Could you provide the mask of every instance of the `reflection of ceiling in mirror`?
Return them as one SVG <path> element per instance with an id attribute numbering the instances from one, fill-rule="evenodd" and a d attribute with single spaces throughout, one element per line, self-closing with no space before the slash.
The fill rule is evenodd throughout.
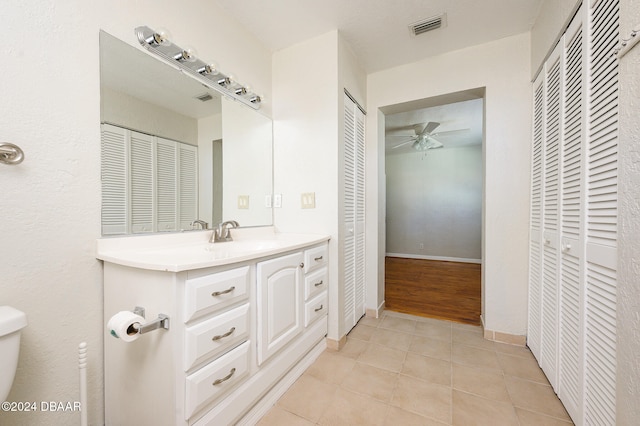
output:
<path id="1" fill-rule="evenodd" d="M 101 32 L 100 37 L 101 59 L 101 84 L 113 90 L 130 95 L 139 99 L 196 119 L 221 113 L 220 96 L 213 90 L 209 89 L 193 79 L 187 77 L 181 72 L 167 64 L 163 63 L 152 57 L 146 52 L 127 44 L 105 32 Z M 196 98 L 207 93 L 212 96 L 211 100 L 204 102 Z"/>

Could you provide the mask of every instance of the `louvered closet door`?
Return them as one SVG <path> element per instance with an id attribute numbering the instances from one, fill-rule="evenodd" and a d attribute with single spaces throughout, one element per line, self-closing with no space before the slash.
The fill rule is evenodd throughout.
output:
<path id="1" fill-rule="evenodd" d="M 527 344 L 536 358 L 540 359 L 541 342 L 542 296 L 542 224 L 544 159 L 544 111 L 545 107 L 544 96 L 544 82 L 542 72 L 533 84 L 533 113 L 533 141 L 532 164 L 531 211 L 529 281 L 529 303 Z"/>
<path id="2" fill-rule="evenodd" d="M 582 334 L 583 324 L 582 299 L 583 265 L 584 252 L 583 225 L 584 189 L 583 145 L 585 141 L 585 68 L 582 61 L 585 56 L 585 45 L 583 41 L 583 15 L 579 12 L 561 40 L 563 47 L 564 81 L 563 100 L 563 126 L 560 199 L 561 217 L 561 252 L 559 352 L 559 381 L 557 391 L 559 397 L 576 423 L 581 423 L 582 405 L 582 374 L 583 368 L 582 351 L 583 343 Z"/>
<path id="3" fill-rule="evenodd" d="M 130 154 L 131 162 L 129 187 L 130 185 L 130 203 L 131 233 L 137 233 L 152 232 L 154 229 L 155 217 L 154 213 L 155 199 L 155 186 L 154 182 L 155 168 L 155 156 L 154 137 L 149 135 L 131 131 L 130 144 Z"/>
<path id="4" fill-rule="evenodd" d="M 542 315 L 541 354 L 540 363 L 554 389 L 557 385 L 558 365 L 558 319 L 559 287 L 558 283 L 559 269 L 558 247 L 559 237 L 559 202 L 561 133 L 562 119 L 561 110 L 562 106 L 561 101 L 562 79 L 560 55 L 561 50 L 558 46 L 548 60 L 545 70 L 545 126 L 543 210 L 543 245 L 542 256 L 543 260 L 542 277 Z"/>
<path id="5" fill-rule="evenodd" d="M 365 114 L 354 105 L 355 117 L 355 168 L 356 174 L 355 181 L 356 185 L 355 220 L 356 220 L 355 227 L 355 269 L 354 315 L 356 323 L 365 313 Z"/>
<path id="6" fill-rule="evenodd" d="M 345 92 L 344 101 L 344 174 L 343 178 L 344 200 L 344 254 L 343 258 L 344 266 L 344 310 L 345 332 L 349 331 L 365 313 L 365 221 L 365 181 L 364 177 L 365 155 L 365 115 Z"/>
<path id="7" fill-rule="evenodd" d="M 355 294 L 356 264 L 355 260 L 356 248 L 355 228 L 356 224 L 356 135 L 355 114 L 353 102 L 345 93 L 344 100 L 344 174 L 343 178 L 344 194 L 344 255 L 343 259 L 344 265 L 344 311 L 345 331 L 350 330 L 356 324 L 355 313 Z"/>
<path id="8" fill-rule="evenodd" d="M 618 126 L 618 68 L 617 59 L 613 52 L 619 38 L 619 2 L 615 0 L 591 1 L 591 37 L 589 45 L 589 67 L 590 75 L 588 85 L 589 95 L 587 197 L 586 290 L 585 379 L 585 403 L 584 423 L 588 425 L 615 425 L 616 367 L 616 273 L 617 251 L 617 148 Z"/>
<path id="9" fill-rule="evenodd" d="M 127 233 L 127 222 L 128 200 L 127 194 L 128 154 L 128 130 L 104 123 L 101 127 L 101 179 L 102 201 L 101 213 L 102 235 L 114 235 Z"/>

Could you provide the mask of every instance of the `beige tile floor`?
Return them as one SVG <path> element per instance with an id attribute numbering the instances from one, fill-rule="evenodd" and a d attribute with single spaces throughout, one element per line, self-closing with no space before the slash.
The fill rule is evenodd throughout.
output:
<path id="1" fill-rule="evenodd" d="M 573 424 L 528 349 L 484 340 L 479 327 L 418 317 L 386 311 L 380 319 L 363 318 L 347 337 L 346 345 L 339 351 L 326 350 L 306 371 L 259 422 L 260 426 L 349 425 L 476 425 L 565 426 Z"/>

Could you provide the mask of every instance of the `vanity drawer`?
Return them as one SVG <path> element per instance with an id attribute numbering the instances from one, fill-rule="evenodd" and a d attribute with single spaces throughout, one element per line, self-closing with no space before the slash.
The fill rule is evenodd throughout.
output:
<path id="1" fill-rule="evenodd" d="M 185 347 L 184 370 L 187 371 L 195 365 L 208 357 L 213 357 L 220 354 L 247 339 L 249 327 L 249 305 L 248 303 L 207 320 L 194 326 L 185 329 Z"/>
<path id="2" fill-rule="evenodd" d="M 186 282 L 184 320 L 186 322 L 201 315 L 212 312 L 216 310 L 248 298 L 248 291 L 250 279 L 250 267 L 244 267 L 187 280 Z"/>
<path id="3" fill-rule="evenodd" d="M 232 389 L 236 383 L 240 381 L 248 372 L 249 360 L 249 342 L 246 342 L 229 352 L 192 374 L 186 377 L 185 390 L 185 420 L 187 420 L 195 413 L 209 403 L 222 396 Z"/>
<path id="4" fill-rule="evenodd" d="M 327 289 L 328 285 L 328 271 L 326 267 L 324 267 L 316 271 L 310 273 L 305 276 L 305 300 L 309 300 L 309 299 Z"/>
<path id="5" fill-rule="evenodd" d="M 327 313 L 327 291 L 324 292 L 305 304 L 305 327 L 309 326 L 313 322 L 317 319 L 326 315 Z"/>
<path id="6" fill-rule="evenodd" d="M 306 273 L 320 266 L 327 264 L 328 254 L 328 247 L 326 244 L 321 246 L 306 250 L 304 254 L 304 272 Z"/>

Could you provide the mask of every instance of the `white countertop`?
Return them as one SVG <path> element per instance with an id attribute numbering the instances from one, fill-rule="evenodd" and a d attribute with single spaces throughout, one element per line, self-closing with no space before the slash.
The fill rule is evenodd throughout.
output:
<path id="1" fill-rule="evenodd" d="M 108 237 L 97 240 L 97 258 L 106 262 L 144 269 L 176 272 L 224 265 L 273 255 L 328 241 L 330 237 L 326 235 L 277 233 L 273 227 L 231 229 L 233 242 L 209 243 L 212 230 L 165 234 L 157 234 L 142 236 Z"/>

